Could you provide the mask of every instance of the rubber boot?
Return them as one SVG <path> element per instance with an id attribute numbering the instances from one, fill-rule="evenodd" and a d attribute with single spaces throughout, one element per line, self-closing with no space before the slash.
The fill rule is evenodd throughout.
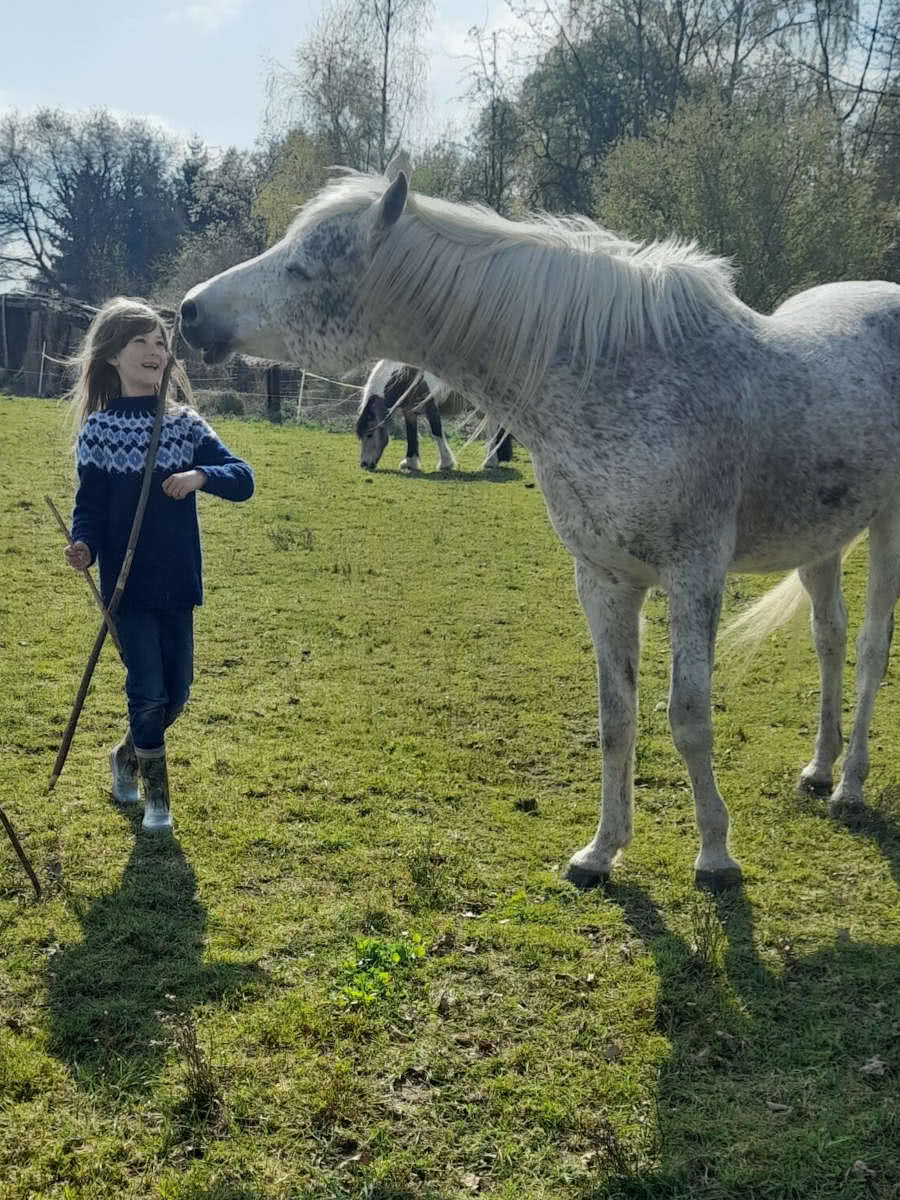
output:
<path id="1" fill-rule="evenodd" d="M 147 750 L 138 748 L 136 752 L 144 796 L 144 813 L 141 829 L 147 833 L 168 835 L 172 833 L 173 825 L 170 809 L 169 788 L 165 747 L 161 746 L 155 749 Z"/>
<path id="2" fill-rule="evenodd" d="M 139 803 L 140 798 L 138 784 L 138 763 L 135 749 L 129 728 L 121 741 L 109 752 L 109 762 L 112 778 L 112 795 L 115 802 L 121 805 L 131 805 Z"/>

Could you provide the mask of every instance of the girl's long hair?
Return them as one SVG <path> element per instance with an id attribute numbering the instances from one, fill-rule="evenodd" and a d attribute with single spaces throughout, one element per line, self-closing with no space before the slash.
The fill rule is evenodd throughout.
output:
<path id="1" fill-rule="evenodd" d="M 116 355 L 135 336 L 161 330 L 169 351 L 171 343 L 171 334 L 161 316 L 143 299 L 119 296 L 107 301 L 98 311 L 89 328 L 79 351 L 68 362 L 77 369 L 77 380 L 65 397 L 71 404 L 72 422 L 77 432 L 83 427 L 90 414 L 103 409 L 120 395 L 121 383 L 118 371 L 108 360 Z M 188 403 L 192 397 L 190 383 L 182 366 L 176 361 L 171 374 L 167 404 L 173 405 L 172 389 L 180 390 Z"/>

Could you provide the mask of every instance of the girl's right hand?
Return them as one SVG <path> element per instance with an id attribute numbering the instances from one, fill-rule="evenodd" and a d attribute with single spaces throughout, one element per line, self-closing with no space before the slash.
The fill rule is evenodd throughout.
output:
<path id="1" fill-rule="evenodd" d="M 65 550 L 65 556 L 68 563 L 72 569 L 79 571 L 83 571 L 90 565 L 91 557 L 90 549 L 86 543 L 79 541 L 67 546 Z"/>

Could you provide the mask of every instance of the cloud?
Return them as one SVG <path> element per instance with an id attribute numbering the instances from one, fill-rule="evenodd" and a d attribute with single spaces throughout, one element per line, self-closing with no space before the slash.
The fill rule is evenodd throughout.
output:
<path id="1" fill-rule="evenodd" d="M 483 7 L 476 5 L 463 5 L 463 11 L 450 16 L 445 10 L 441 12 L 429 31 L 427 42 L 429 50 L 434 54 L 455 58 L 470 59 L 476 56 L 472 32 L 475 27 L 488 36 L 493 33 L 521 33 L 524 29 L 524 21 L 509 10 L 505 0 L 495 0 L 490 4 Z"/>
<path id="2" fill-rule="evenodd" d="M 215 32 L 231 24 L 239 16 L 246 0 L 190 0 L 189 3 L 170 9 L 167 19 L 170 24 L 186 22 L 205 33 Z"/>
<path id="3" fill-rule="evenodd" d="M 521 51 L 529 32 L 526 23 L 510 11 L 506 0 L 491 0 L 485 3 L 467 3 L 463 0 L 459 14 L 451 16 L 443 5 L 426 39 L 430 70 L 430 90 L 437 100 L 441 118 L 460 121 L 472 103 L 470 95 L 475 76 L 480 75 L 478 46 L 472 35 L 474 26 L 489 39 L 494 32 L 500 35 L 497 47 L 500 71 L 507 79 L 515 78 L 517 72 L 514 62 L 514 51 Z M 490 43 L 485 42 L 485 51 L 489 53 Z"/>

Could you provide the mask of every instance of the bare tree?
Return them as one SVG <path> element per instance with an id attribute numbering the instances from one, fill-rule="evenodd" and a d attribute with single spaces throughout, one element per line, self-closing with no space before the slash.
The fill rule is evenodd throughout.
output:
<path id="1" fill-rule="evenodd" d="M 431 0 L 332 0 L 311 35 L 297 47 L 293 68 L 274 67 L 268 81 L 270 131 L 281 136 L 298 123 L 327 146 L 331 161 L 363 170 L 382 170 L 408 134 L 411 115 L 422 102 L 426 77 L 426 59 L 421 39 L 431 8 Z"/>
<path id="2" fill-rule="evenodd" d="M 513 203 L 521 129 L 520 118 L 512 96 L 512 86 L 504 74 L 500 50 L 501 34 L 495 31 L 489 34 L 485 30 L 474 27 L 469 34 L 475 50 L 475 58 L 471 70 L 469 97 L 478 110 L 474 129 L 469 138 L 473 184 L 471 189 L 475 197 L 502 214 L 508 214 Z"/>

